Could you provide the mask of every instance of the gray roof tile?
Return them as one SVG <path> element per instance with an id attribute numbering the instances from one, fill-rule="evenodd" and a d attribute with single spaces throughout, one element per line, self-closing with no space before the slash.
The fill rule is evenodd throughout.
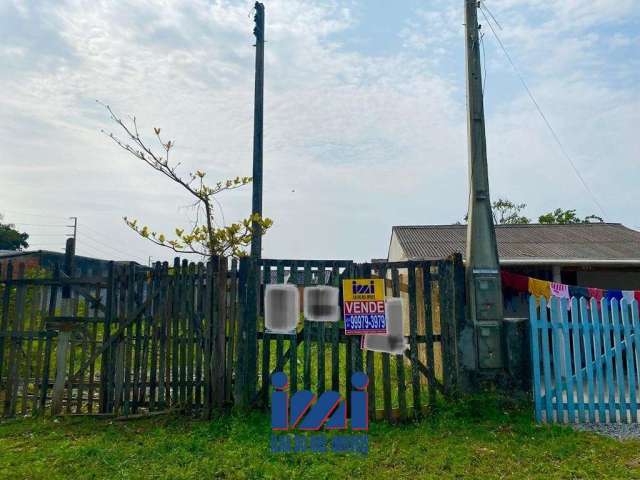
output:
<path id="1" fill-rule="evenodd" d="M 547 259 L 558 260 L 572 259 L 577 260 L 640 260 L 640 232 L 628 228 L 620 224 L 606 223 L 555 225 L 530 224 L 526 225 L 496 225 L 496 234 L 499 253 L 501 260 Z M 429 225 L 425 226 L 396 226 L 392 228 L 409 259 L 433 260 L 444 258 L 454 253 L 464 253 L 466 241 L 466 225 Z"/>

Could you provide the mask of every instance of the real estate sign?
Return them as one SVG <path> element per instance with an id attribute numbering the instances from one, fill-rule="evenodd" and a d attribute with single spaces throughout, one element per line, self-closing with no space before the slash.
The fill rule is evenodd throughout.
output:
<path id="1" fill-rule="evenodd" d="M 381 334 L 387 334 L 387 329 L 385 311 L 385 292 L 383 279 L 348 279 L 343 281 L 343 311 L 346 335 Z"/>

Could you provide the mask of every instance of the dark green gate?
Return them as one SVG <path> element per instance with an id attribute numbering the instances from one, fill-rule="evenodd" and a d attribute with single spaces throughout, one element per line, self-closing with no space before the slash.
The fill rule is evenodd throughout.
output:
<path id="1" fill-rule="evenodd" d="M 461 257 L 457 255 L 445 260 L 372 263 L 357 263 L 341 260 L 263 260 L 241 259 L 239 274 L 240 314 L 240 341 L 238 345 L 235 392 L 237 403 L 247 406 L 257 405 L 265 407 L 269 404 L 270 376 L 277 371 L 283 371 L 289 375 L 290 390 L 311 389 L 319 394 L 330 389 L 348 395 L 351 389 L 350 380 L 352 372 L 363 371 L 369 376 L 369 401 L 370 417 L 400 420 L 420 416 L 427 406 L 435 403 L 438 397 L 450 394 L 457 387 L 457 330 L 464 320 L 465 311 L 464 272 Z M 265 333 L 264 328 L 264 306 L 262 301 L 264 286 L 270 283 L 292 283 L 300 287 L 312 285 L 330 285 L 339 287 L 344 278 L 385 278 L 386 296 L 402 297 L 404 301 L 404 326 L 409 348 L 403 356 L 361 350 L 361 336 L 345 336 L 343 322 L 328 324 L 304 320 L 298 327 L 296 335 Z"/>

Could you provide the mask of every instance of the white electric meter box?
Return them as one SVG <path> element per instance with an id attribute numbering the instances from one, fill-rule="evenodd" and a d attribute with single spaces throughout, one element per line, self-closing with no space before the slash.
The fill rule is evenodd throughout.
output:
<path id="1" fill-rule="evenodd" d="M 403 303 L 401 298 L 390 298 L 385 301 L 385 310 L 387 329 L 386 335 L 369 334 L 364 336 L 363 345 L 363 349 L 380 352 L 394 354 L 403 354 L 407 347 L 404 335 L 403 316 Z"/>
<path id="2" fill-rule="evenodd" d="M 311 286 L 305 287 L 303 296 L 304 302 L 304 316 L 306 320 L 317 322 L 338 322 L 340 318 L 339 295 L 339 289 L 331 286 Z"/>
<path id="3" fill-rule="evenodd" d="M 265 312 L 265 329 L 267 333 L 291 334 L 295 334 L 299 318 L 300 306 L 299 291 L 297 286 L 293 284 L 268 284 L 265 289 L 265 296 L 264 300 Z"/>

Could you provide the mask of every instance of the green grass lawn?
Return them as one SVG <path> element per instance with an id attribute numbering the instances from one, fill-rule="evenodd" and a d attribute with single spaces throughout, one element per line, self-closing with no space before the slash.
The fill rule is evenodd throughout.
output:
<path id="1" fill-rule="evenodd" d="M 531 420 L 530 407 L 512 404 L 509 400 L 484 397 L 440 408 L 420 422 L 398 426 L 375 423 L 369 431 L 370 451 L 368 456 L 353 454 L 271 454 L 269 440 L 271 435 L 268 414 L 257 412 L 224 416 L 212 421 L 197 420 L 181 416 L 158 417 L 120 422 L 104 419 L 71 417 L 52 419 L 18 418 L 0 423 L 0 478 L 14 479 L 25 478 L 207 478 L 388 478 L 397 479 L 440 478 L 640 478 L 640 441 L 621 442 L 591 434 L 575 432 L 568 428 L 537 426 Z"/>

